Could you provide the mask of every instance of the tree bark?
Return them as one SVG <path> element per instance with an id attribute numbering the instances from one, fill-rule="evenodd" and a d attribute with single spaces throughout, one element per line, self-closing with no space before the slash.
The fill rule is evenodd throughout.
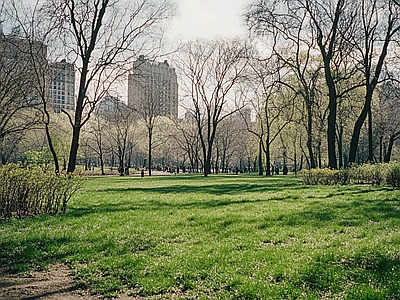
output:
<path id="1" fill-rule="evenodd" d="M 258 175 L 263 175 L 263 168 L 262 161 L 263 163 L 262 156 L 262 142 L 260 139 L 259 144 L 259 151 L 258 166 L 259 170 L 258 171 Z M 269 170 L 269 166 L 267 166 L 267 171 L 266 169 L 267 175 L 270 175 Z"/>
<path id="2" fill-rule="evenodd" d="M 75 170 L 76 165 L 77 153 L 79 146 L 80 126 L 78 127 L 74 126 L 73 129 L 73 135 L 71 144 L 70 153 L 68 164 L 67 173 L 73 173 Z"/>
<path id="3" fill-rule="evenodd" d="M 386 153 L 384 157 L 384 161 L 385 163 L 389 163 L 391 156 L 392 151 L 395 139 L 395 137 L 393 134 L 390 138 L 388 147 Z"/>
<path id="4" fill-rule="evenodd" d="M 149 135 L 148 146 L 148 164 L 149 168 L 148 173 L 150 177 L 152 174 L 151 168 L 152 160 L 152 128 L 149 128 L 148 131 Z"/>

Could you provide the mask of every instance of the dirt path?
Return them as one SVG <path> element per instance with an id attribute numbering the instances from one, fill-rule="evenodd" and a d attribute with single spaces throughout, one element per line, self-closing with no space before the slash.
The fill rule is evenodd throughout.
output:
<path id="1" fill-rule="evenodd" d="M 86 293 L 78 293 L 74 288 L 74 281 L 67 266 L 60 264 L 52 266 L 49 270 L 38 272 L 31 272 L 31 274 L 23 276 L 17 275 L 6 275 L 0 268 L 0 300 L 61 300 L 94 300 L 105 299 L 100 296 L 93 296 Z M 136 298 L 129 297 L 125 294 L 120 296 L 118 299 L 123 300 L 127 299 L 132 300 Z"/>

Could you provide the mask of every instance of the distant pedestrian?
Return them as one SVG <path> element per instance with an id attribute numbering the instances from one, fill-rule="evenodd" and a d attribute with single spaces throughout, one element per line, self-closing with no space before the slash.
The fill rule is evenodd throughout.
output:
<path id="1" fill-rule="evenodd" d="M 286 165 L 284 165 L 283 170 L 283 175 L 287 175 L 288 173 L 288 169 Z"/>

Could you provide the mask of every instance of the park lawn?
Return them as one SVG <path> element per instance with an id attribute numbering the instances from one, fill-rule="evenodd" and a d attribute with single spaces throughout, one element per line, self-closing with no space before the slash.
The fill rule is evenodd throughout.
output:
<path id="1" fill-rule="evenodd" d="M 262 177 L 247 175 L 212 175 L 208 177 L 181 174 L 177 176 L 129 177 L 110 177 L 88 178 L 85 185 L 72 199 L 65 215 L 48 216 L 43 215 L 21 220 L 11 220 L 0 223 L 0 266 L 12 272 L 28 272 L 33 269 L 40 269 L 56 262 L 65 262 L 70 265 L 80 288 L 112 297 L 124 291 L 151 299 L 400 299 L 400 191 L 384 186 L 304 186 L 299 177 L 287 176 Z"/>

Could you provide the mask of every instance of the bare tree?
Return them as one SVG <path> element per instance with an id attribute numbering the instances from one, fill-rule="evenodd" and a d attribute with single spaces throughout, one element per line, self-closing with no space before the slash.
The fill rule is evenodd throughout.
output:
<path id="1" fill-rule="evenodd" d="M 37 99 L 38 107 L 42 113 L 42 122 L 44 125 L 48 146 L 53 158 L 56 174 L 60 172 L 58 157 L 50 133 L 50 112 L 53 108 L 51 105 L 51 95 L 49 93 L 49 87 L 57 75 L 53 71 L 47 59 L 48 53 L 48 49 L 47 45 L 52 42 L 54 28 L 52 24 L 47 23 L 43 15 L 39 13 L 39 1 L 34 2 L 27 5 L 22 1 L 12 0 L 7 11 L 9 15 L 18 27 L 21 36 L 19 42 L 21 50 L 29 61 L 32 86 L 33 91 Z"/>
<path id="2" fill-rule="evenodd" d="M 117 150 L 116 152 L 119 160 L 119 166 L 118 170 L 120 174 L 120 176 L 124 176 L 125 161 L 126 155 L 130 148 L 134 147 L 136 143 L 136 129 L 135 127 L 136 123 L 135 112 L 133 109 L 121 102 L 116 98 L 112 97 L 114 104 L 114 109 L 110 113 L 105 116 L 108 121 L 110 132 L 109 136 Z M 125 165 L 129 169 L 129 165 Z"/>
<path id="3" fill-rule="evenodd" d="M 20 30 L 15 26 L 10 34 L 4 34 L 2 27 L 0 27 L 0 149 L 1 163 L 8 163 L 8 158 L 28 130 L 39 126 L 40 118 L 40 114 L 38 110 L 34 109 L 41 105 L 35 92 L 34 77 L 34 72 L 29 49 L 31 45 L 28 41 L 20 36 Z M 14 19 L 10 19 L 10 13 L 2 6 L 0 9 L 0 18 L 5 19 L 12 25 L 17 25 Z M 37 54 L 43 58 L 42 47 Z"/>
<path id="4" fill-rule="evenodd" d="M 109 127 L 108 120 L 100 115 L 97 114 L 94 118 L 90 118 L 92 119 L 87 124 L 87 130 L 89 137 L 92 141 L 89 145 L 91 147 L 92 151 L 96 153 L 99 159 L 99 162 L 102 175 L 105 175 L 104 164 L 105 166 L 105 158 L 106 154 L 110 151 L 109 141 L 107 128 Z"/>
<path id="5" fill-rule="evenodd" d="M 239 147 L 239 145 L 246 145 L 247 141 L 243 135 L 243 131 L 247 132 L 244 120 L 243 120 L 238 112 L 224 119 L 221 123 L 216 135 L 216 153 L 217 151 L 216 167 L 217 173 L 219 170 L 219 159 L 221 163 L 221 169 L 223 173 L 227 173 L 228 169 L 229 163 L 236 152 L 238 152 L 239 148 L 247 150 L 243 147 Z M 242 154 L 246 154 L 244 150 Z"/>
<path id="6" fill-rule="evenodd" d="M 306 10 L 302 10 L 294 12 L 295 7 L 288 7 L 288 11 L 284 15 L 278 16 L 277 12 L 271 7 L 265 6 L 262 11 L 261 6 L 256 10 L 251 10 L 246 16 L 246 20 L 251 30 L 259 36 L 265 36 L 268 38 L 267 43 L 271 45 L 271 57 L 275 57 L 280 63 L 277 72 L 281 73 L 279 83 L 285 85 L 301 96 L 304 101 L 306 112 L 306 121 L 304 125 L 307 132 L 307 145 L 311 168 L 316 168 L 316 163 L 314 158 L 313 139 L 313 114 L 315 99 L 320 78 L 322 65 L 315 55 L 316 38 L 313 36 L 314 32 L 308 30 L 309 24 L 308 14 Z M 291 15 L 291 26 L 295 28 L 294 30 L 288 30 L 288 26 L 286 16 Z M 264 23 L 261 29 L 260 22 Z"/>
<path id="7" fill-rule="evenodd" d="M 358 18 L 356 22 L 359 26 L 358 30 L 359 34 L 355 36 L 350 42 L 354 45 L 356 52 L 353 59 L 357 61 L 364 78 L 365 86 L 365 100 L 363 108 L 357 120 L 354 125 L 349 153 L 349 162 L 354 163 L 355 161 L 361 129 L 368 115 L 369 154 L 367 159 L 370 163 L 374 161 L 373 152 L 373 143 L 372 114 L 371 105 L 374 92 L 379 82 L 384 65 L 390 50 L 390 45 L 395 43 L 398 39 L 400 30 L 400 8 L 394 5 L 395 1 L 369 0 L 358 0 Z"/>
<path id="8" fill-rule="evenodd" d="M 248 95 L 247 101 L 249 105 L 254 111 L 256 115 L 257 127 L 255 127 L 245 118 L 248 131 L 258 137 L 260 150 L 259 163 L 262 164 L 261 153 L 262 148 L 266 158 L 266 175 L 271 175 L 270 169 L 271 163 L 271 144 L 276 140 L 287 125 L 293 121 L 295 100 L 298 93 L 293 93 L 292 89 L 288 88 L 286 84 L 281 84 L 281 79 L 279 75 L 280 68 L 277 64 L 276 59 L 272 58 L 261 60 L 256 58 L 252 60 L 250 73 L 248 74 L 248 78 L 246 89 L 250 90 L 243 92 Z"/>
<path id="9" fill-rule="evenodd" d="M 400 138 L 400 121 L 398 117 L 400 112 L 400 89 L 397 82 L 388 81 L 379 86 L 379 101 L 375 111 L 377 116 L 374 123 L 375 125 L 376 134 L 379 138 L 379 162 L 388 162 L 390 161 L 395 141 Z"/>
<path id="10" fill-rule="evenodd" d="M 176 129 L 177 129 L 177 133 L 172 136 L 174 140 L 184 153 L 188 156 L 192 172 L 198 171 L 199 167 L 199 154 L 201 150 L 200 141 L 199 135 L 196 123 L 190 117 L 191 115 L 189 114 L 187 119 L 180 119 L 174 120 Z"/>
<path id="11" fill-rule="evenodd" d="M 162 30 L 158 30 L 165 19 L 171 15 L 171 6 L 166 0 L 159 1 L 143 0 L 132 2 L 127 2 L 115 0 L 96 0 L 92 1 L 78 0 L 47 0 L 43 9 L 49 18 L 49 22 L 54 23 L 59 33 L 60 41 L 63 45 L 62 49 L 75 64 L 78 75 L 78 88 L 74 117 L 65 111 L 68 115 L 73 131 L 68 167 L 67 172 L 74 172 L 81 128 L 89 119 L 94 110 L 97 103 L 117 79 L 126 74 L 126 67 L 131 59 L 137 56 L 139 52 L 152 52 L 158 46 L 162 37 Z"/>
<path id="12" fill-rule="evenodd" d="M 288 1 L 290 0 L 269 1 L 261 0 L 250 6 L 246 17 L 251 29 L 257 32 L 265 32 L 269 30 L 275 33 L 287 38 L 302 49 L 312 46 L 313 51 L 318 51 L 322 62 L 326 83 L 328 88 L 329 102 L 328 106 L 329 110 L 327 126 L 327 134 L 329 167 L 336 169 L 337 165 L 335 143 L 335 137 L 338 99 L 351 90 L 361 85 L 357 84 L 343 90 L 338 89 L 338 83 L 352 76 L 357 69 L 347 69 L 348 53 L 352 50 L 346 42 L 353 33 L 354 21 L 353 4 L 342 0 L 326 2 L 326 1 L 304 0 Z M 294 69 L 300 67 L 298 74 L 305 71 L 303 66 L 295 62 Z M 302 88 L 310 87 L 309 83 L 302 84 Z"/>
<path id="13" fill-rule="evenodd" d="M 191 104 L 190 110 L 196 121 L 203 153 L 204 171 L 205 176 L 211 173 L 211 163 L 213 152 L 213 147 L 218 126 L 222 120 L 237 111 L 234 105 L 235 95 L 234 90 L 238 82 L 244 77 L 246 68 L 248 64 L 248 58 L 250 49 L 248 45 L 242 41 L 236 40 L 196 40 L 183 46 L 179 60 L 179 68 L 184 78 L 184 87 L 187 97 Z M 232 101 L 230 107 L 229 104 L 230 99 Z"/>

